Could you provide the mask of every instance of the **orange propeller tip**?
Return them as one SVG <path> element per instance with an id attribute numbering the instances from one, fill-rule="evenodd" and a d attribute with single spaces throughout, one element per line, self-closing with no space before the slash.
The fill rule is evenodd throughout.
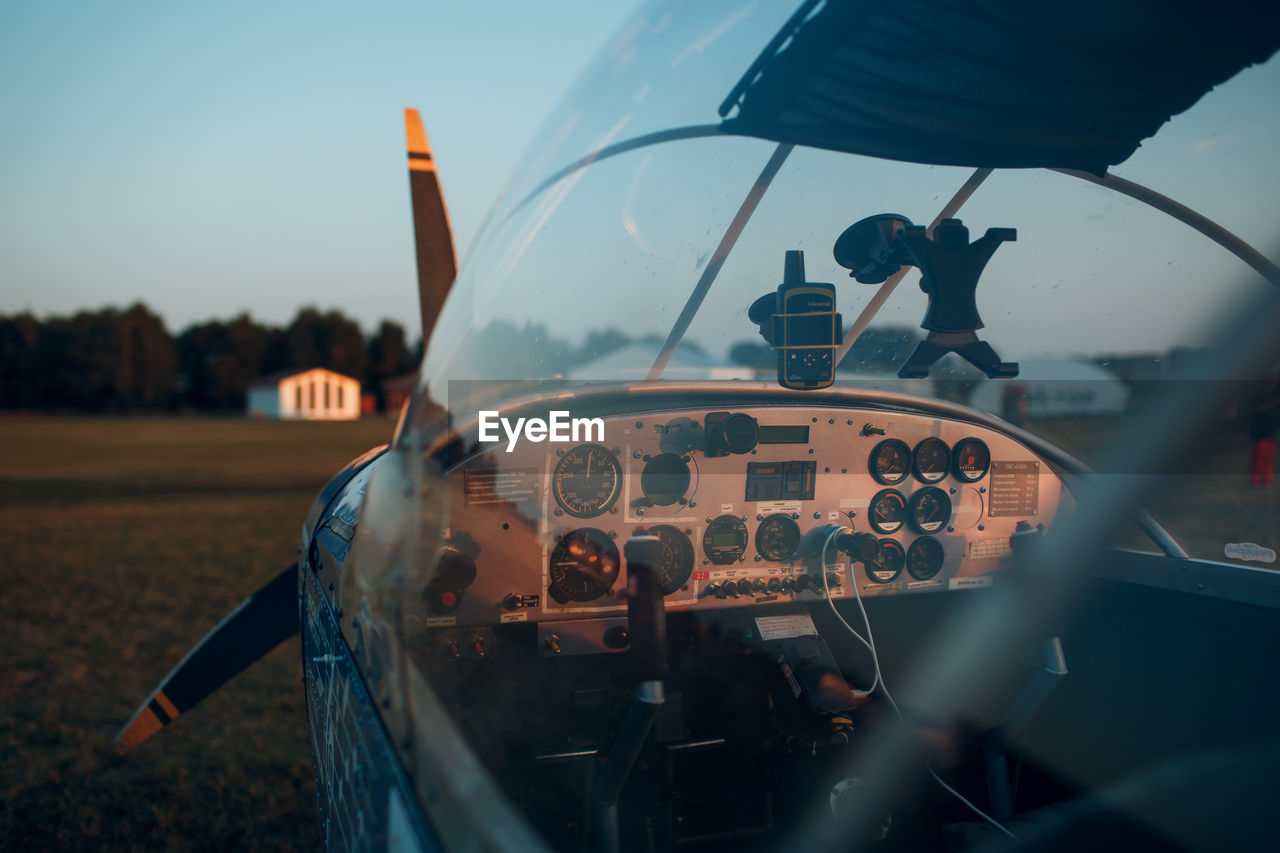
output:
<path id="1" fill-rule="evenodd" d="M 411 154 L 421 154 L 430 155 L 431 151 L 419 112 L 415 109 L 405 108 L 405 115 L 406 143 L 407 151 Z"/>

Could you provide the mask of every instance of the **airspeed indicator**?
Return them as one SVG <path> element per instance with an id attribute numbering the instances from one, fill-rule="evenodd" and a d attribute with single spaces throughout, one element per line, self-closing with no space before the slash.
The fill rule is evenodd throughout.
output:
<path id="1" fill-rule="evenodd" d="M 622 486 L 622 469 L 617 459 L 609 449 L 597 444 L 585 444 L 571 449 L 559 460 L 552 478 L 553 492 L 558 503 L 566 513 L 575 517 L 586 518 L 597 516 L 608 510 L 620 494 Z"/>

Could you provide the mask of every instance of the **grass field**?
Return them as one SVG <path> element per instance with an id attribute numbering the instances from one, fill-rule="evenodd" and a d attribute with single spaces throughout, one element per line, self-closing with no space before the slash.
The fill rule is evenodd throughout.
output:
<path id="1" fill-rule="evenodd" d="M 120 759 L 109 746 L 118 728 L 192 644 L 247 595 L 295 559 L 303 517 L 323 483 L 349 459 L 390 437 L 390 421 L 325 424 L 252 422 L 241 419 L 81 419 L 0 417 L 0 607 L 8 637 L 0 656 L 0 791 L 3 799 L 0 850 L 315 849 L 321 844 L 295 638 L 132 754 Z M 1151 510 L 1197 555 L 1221 560 L 1225 541 L 1249 541 L 1280 549 L 1274 492 L 1253 492 L 1242 483 L 1249 448 L 1239 432 L 1225 432 L 1202 447 L 1156 497 Z M 1031 429 L 1060 443 L 1089 463 L 1101 459 L 1119 422 L 1079 419 L 1031 423 Z"/>
<path id="2" fill-rule="evenodd" d="M 293 639 L 131 755 L 119 758 L 109 746 L 117 730 L 188 648 L 240 601 L 296 558 L 302 520 L 321 487 L 347 460 L 390 438 L 392 422 L 316 423 L 251 422 L 240 419 L 82 419 L 0 418 L 0 608 L 8 638 L 0 655 L 0 850 L 94 849 L 316 849 L 321 842 L 301 686 L 298 639 Z"/>
<path id="3" fill-rule="evenodd" d="M 1211 425 L 1195 444 L 1194 449 L 1171 463 L 1151 493 L 1145 507 L 1193 557 L 1228 562 L 1224 547 L 1229 543 L 1252 542 L 1280 552 L 1280 491 L 1276 486 L 1266 489 L 1253 489 L 1249 483 L 1250 445 L 1240 424 L 1225 421 Z M 1138 473 L 1131 470 L 1107 471 L 1110 451 L 1131 422 L 1127 417 L 1109 418 L 1064 418 L 1033 421 L 1026 428 L 1063 448 L 1101 473 Z M 1132 528 L 1116 545 L 1153 551 L 1153 545 L 1139 532 Z"/>

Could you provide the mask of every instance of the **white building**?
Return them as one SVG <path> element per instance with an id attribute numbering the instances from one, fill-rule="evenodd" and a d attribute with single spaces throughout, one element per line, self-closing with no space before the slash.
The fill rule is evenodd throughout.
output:
<path id="1" fill-rule="evenodd" d="M 360 415 L 360 383 L 356 379 L 322 368 L 310 368 L 284 371 L 262 377 L 252 383 L 248 389 L 247 412 L 249 416 L 278 419 L 344 420 L 357 419 Z"/>
<path id="2" fill-rule="evenodd" d="M 1025 395 L 1027 416 L 1036 417 L 1102 415 L 1123 412 L 1128 406 L 1128 388 L 1114 374 L 1092 363 L 1056 357 L 1017 358 L 1020 368 L 1019 376 L 1011 379 L 983 380 L 974 387 L 969 400 L 971 407 L 1000 415 L 1005 411 L 1006 394 Z"/>

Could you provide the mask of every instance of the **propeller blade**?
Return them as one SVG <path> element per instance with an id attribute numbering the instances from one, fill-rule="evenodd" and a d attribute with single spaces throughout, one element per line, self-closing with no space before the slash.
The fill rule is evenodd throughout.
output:
<path id="1" fill-rule="evenodd" d="M 114 746 L 121 755 L 136 747 L 189 710 L 236 675 L 257 661 L 300 629 L 298 601 L 298 567 L 296 563 L 262 587 L 240 605 L 202 639 L 161 683 L 154 693 L 142 704 L 116 737 Z"/>
<path id="2" fill-rule="evenodd" d="M 423 344 L 428 341 L 443 304 L 457 274 L 457 261 L 451 226 L 434 159 L 418 111 L 413 109 L 405 109 L 407 151 L 414 224 Z"/>

